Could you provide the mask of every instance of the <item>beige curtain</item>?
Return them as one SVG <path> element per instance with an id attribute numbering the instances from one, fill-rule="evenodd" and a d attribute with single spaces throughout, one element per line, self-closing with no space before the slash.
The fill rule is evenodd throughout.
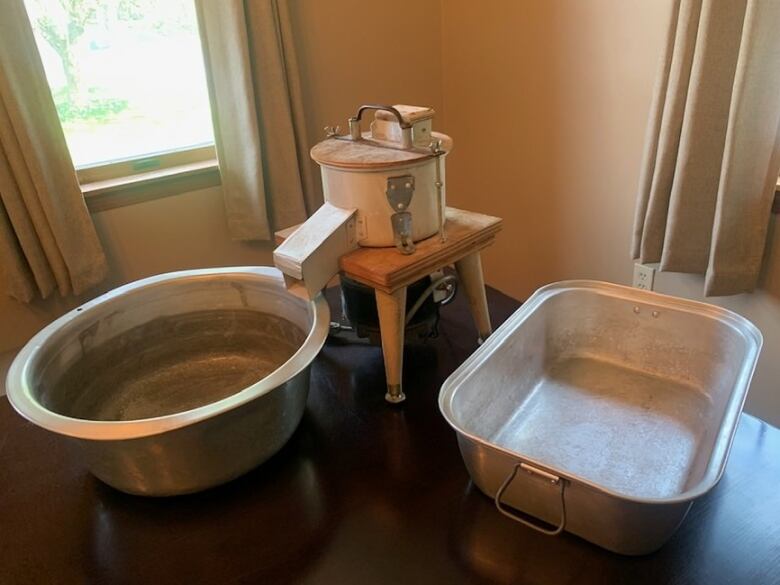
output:
<path id="1" fill-rule="evenodd" d="M 291 29 L 289 9 L 286 0 L 196 0 L 209 83 L 217 149 L 229 227 L 232 237 L 239 240 L 270 240 L 274 231 L 301 222 L 319 206 L 309 162 L 300 86 Z"/>
<path id="2" fill-rule="evenodd" d="M 24 5 L 22 0 L 1 0 L 0 10 L 0 263 L 5 291 L 18 300 L 30 302 L 37 294 L 45 298 L 57 289 L 61 295 L 78 294 L 102 280 L 107 272 L 106 260 L 83 198 L 47 82 Z"/>
<path id="3" fill-rule="evenodd" d="M 780 0 L 678 0 L 673 6 L 664 53 L 653 100 L 640 182 L 633 243 L 633 257 L 645 263 L 660 262 L 661 270 L 705 274 L 705 293 L 710 296 L 749 292 L 755 288 L 760 271 L 780 159 L 779 137 L 780 107 Z"/>

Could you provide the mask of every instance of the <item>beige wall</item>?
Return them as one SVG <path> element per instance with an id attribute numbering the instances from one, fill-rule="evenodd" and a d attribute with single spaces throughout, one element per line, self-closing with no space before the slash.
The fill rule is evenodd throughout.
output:
<path id="1" fill-rule="evenodd" d="M 630 284 L 632 275 L 629 246 L 639 168 L 653 82 L 670 0 L 624 0 L 479 2 L 448 0 L 442 4 L 443 74 L 447 129 L 455 138 L 456 148 L 448 164 L 448 196 L 451 203 L 505 217 L 505 230 L 484 259 L 488 282 L 521 300 L 546 282 L 575 278 L 591 278 Z M 708 299 L 737 311 L 753 320 L 764 332 L 765 346 L 746 409 L 776 424 L 780 424 L 780 359 L 780 238 L 773 239 L 762 292 L 725 299 Z M 664 273 L 658 277 L 656 290 L 701 300 L 702 278 Z"/>
<path id="2" fill-rule="evenodd" d="M 443 4 L 444 92 L 446 99 L 447 131 L 455 137 L 455 149 L 448 163 L 448 196 L 452 204 L 483 210 L 505 218 L 505 231 L 484 259 L 490 282 L 518 298 L 525 298 L 540 285 L 563 278 L 596 278 L 625 282 L 631 278 L 632 263 L 627 260 L 634 199 L 648 108 L 668 1 L 589 0 L 581 3 L 564 0 L 471 3 L 467 0 L 449 0 Z"/>
<path id="3" fill-rule="evenodd" d="M 324 126 L 340 125 L 343 133 L 347 131 L 347 119 L 354 114 L 358 106 L 365 103 L 391 104 L 400 103 L 429 105 L 437 110 L 437 126 L 442 127 L 443 96 L 442 91 L 441 16 L 440 0 L 396 0 L 390 3 L 386 2 L 358 0 L 296 0 L 291 3 L 297 33 L 296 44 L 300 61 L 302 83 L 305 97 L 309 141 L 313 144 L 322 140 Z M 393 15 L 402 15 L 397 20 Z"/>

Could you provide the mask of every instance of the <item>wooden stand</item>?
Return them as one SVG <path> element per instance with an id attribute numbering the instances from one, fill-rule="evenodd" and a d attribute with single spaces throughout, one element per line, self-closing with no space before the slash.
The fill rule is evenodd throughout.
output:
<path id="1" fill-rule="evenodd" d="M 342 256 L 339 261 L 340 271 L 350 278 L 374 289 L 377 303 L 387 386 L 386 399 L 393 404 L 405 400 L 402 383 L 406 298 L 407 286 L 447 266 L 454 264 L 464 291 L 467 296 L 481 344 L 492 332 L 485 292 L 480 251 L 493 243 L 495 236 L 502 227 L 502 219 L 452 208 L 446 208 L 445 241 L 438 235 L 416 243 L 416 251 L 409 255 L 402 254 L 395 248 L 359 248 Z M 284 239 L 292 230 L 277 233 L 277 241 Z"/>
<path id="2" fill-rule="evenodd" d="M 404 255 L 394 248 L 360 248 L 343 256 L 340 260 L 340 270 L 348 277 L 374 289 L 376 297 L 380 324 L 380 332 L 386 373 L 387 391 L 386 400 L 397 404 L 405 399 L 402 383 L 404 331 L 407 286 L 446 266 L 454 264 L 470 306 L 479 336 L 480 342 L 488 337 L 492 332 L 485 292 L 480 251 L 493 243 L 496 234 L 501 228 L 502 219 L 447 207 L 445 230 L 446 240 L 442 241 L 438 234 L 416 244 L 416 251 L 410 255 Z"/>

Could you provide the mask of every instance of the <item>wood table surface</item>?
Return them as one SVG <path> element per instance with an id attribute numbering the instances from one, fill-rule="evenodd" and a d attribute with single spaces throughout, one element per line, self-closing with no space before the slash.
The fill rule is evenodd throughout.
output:
<path id="1" fill-rule="evenodd" d="M 497 514 L 491 501 L 474 488 L 461 461 L 454 433 L 438 413 L 437 396 L 441 383 L 476 347 L 474 328 L 463 297 L 442 309 L 439 338 L 406 349 L 406 402 L 397 407 L 385 403 L 382 358 L 379 348 L 330 340 L 313 365 L 311 391 L 304 419 L 290 442 L 269 462 L 234 482 L 198 495 L 161 499 L 128 496 L 100 483 L 86 472 L 78 455 L 63 440 L 20 419 L 4 398 L 0 398 L 0 584 L 49 583 L 201 583 L 448 584 L 471 583 L 780 584 L 780 431 L 755 418 L 743 415 L 724 478 L 712 492 L 696 503 L 673 539 L 656 554 L 634 558 L 615 555 L 568 534 L 557 537 L 542 536 Z M 492 289 L 488 294 L 495 324 L 501 323 L 519 304 Z"/>

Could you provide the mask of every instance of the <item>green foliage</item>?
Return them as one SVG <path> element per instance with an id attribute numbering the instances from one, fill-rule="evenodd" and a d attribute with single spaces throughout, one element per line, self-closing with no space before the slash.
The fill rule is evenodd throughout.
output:
<path id="1" fill-rule="evenodd" d="M 90 88 L 85 99 L 77 101 L 66 91 L 58 92 L 55 98 L 55 103 L 60 119 L 64 123 L 79 121 L 88 121 L 102 123 L 109 121 L 114 116 L 128 109 L 128 100 L 98 95 L 96 88 Z"/>
<path id="2" fill-rule="evenodd" d="M 142 20 L 145 15 L 145 7 L 142 1 L 136 0 L 118 0 L 116 3 L 116 12 L 118 20 L 123 21 L 135 21 Z"/>
<path id="3" fill-rule="evenodd" d="M 208 115 L 208 99 L 203 82 L 197 28 L 193 0 L 24 0 L 33 27 L 58 113 L 77 164 L 133 155 L 149 148 L 162 149 L 203 142 L 210 139 L 211 131 Z M 182 95 L 186 101 L 192 98 L 193 108 L 182 108 Z"/>

